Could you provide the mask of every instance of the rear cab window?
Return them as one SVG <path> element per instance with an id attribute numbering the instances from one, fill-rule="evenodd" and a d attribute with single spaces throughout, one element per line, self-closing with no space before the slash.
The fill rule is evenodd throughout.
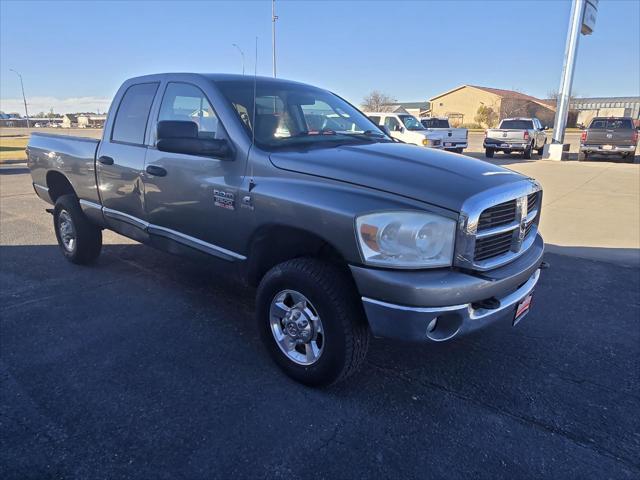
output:
<path id="1" fill-rule="evenodd" d="M 151 108 L 159 83 L 143 83 L 130 86 L 126 91 L 121 100 L 117 110 L 112 131 L 111 141 L 116 142 L 138 145 L 143 145 L 145 140 L 146 128 Z"/>
<path id="2" fill-rule="evenodd" d="M 600 129 L 617 130 L 632 129 L 634 128 L 631 119 L 614 119 L 594 119 L 591 124 L 589 128 L 592 129 Z"/>
<path id="3" fill-rule="evenodd" d="M 425 128 L 450 128 L 450 126 L 448 120 L 442 119 L 437 119 L 431 118 L 433 119 L 422 119 L 421 122 Z"/>
<path id="4" fill-rule="evenodd" d="M 520 130 L 533 129 L 533 122 L 530 120 L 505 120 L 500 124 L 500 129 L 509 129 Z"/>

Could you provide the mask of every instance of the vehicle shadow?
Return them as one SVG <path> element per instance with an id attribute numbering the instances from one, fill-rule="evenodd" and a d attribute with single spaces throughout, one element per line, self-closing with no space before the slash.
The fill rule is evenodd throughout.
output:
<path id="1" fill-rule="evenodd" d="M 4 167 L 0 166 L 0 175 L 9 175 L 28 174 L 30 170 L 26 167 Z"/>
<path id="2" fill-rule="evenodd" d="M 521 154 L 508 154 L 496 153 L 492 159 L 485 156 L 484 152 L 465 152 L 464 154 L 471 157 L 489 162 L 498 165 L 505 165 L 529 163 L 533 163 L 540 160 L 549 161 L 544 159 L 539 155 L 534 155 L 532 159 L 524 159 Z M 630 158 L 623 158 L 619 156 L 592 155 L 587 159 L 580 160 L 577 152 L 570 152 L 564 161 L 587 163 L 591 162 L 595 163 L 602 162 L 606 162 L 618 164 L 636 164 L 640 163 L 640 155 Z"/>
<path id="3" fill-rule="evenodd" d="M 106 245 L 95 266 L 75 266 L 64 260 L 57 245 L 0 246 L 0 315 L 4 364 L 11 376 L 3 395 L 11 423 L 35 425 L 32 430 L 11 442 L 6 455 L 49 464 L 99 462 L 102 457 L 70 458 L 53 448 L 50 453 L 33 453 L 40 415 L 55 419 L 56 425 L 71 425 L 75 434 L 64 438 L 64 452 L 85 451 L 78 446 L 94 439 L 89 432 L 99 432 L 99 441 L 115 453 L 120 447 L 139 456 L 148 478 L 155 478 L 143 465 L 175 466 L 187 456 L 207 465 L 217 458 L 216 471 L 230 471 L 238 465 L 237 449 L 267 470 L 280 467 L 267 452 L 279 451 L 279 459 L 298 457 L 299 453 L 289 451 L 292 434 L 304 448 L 326 450 L 327 455 L 353 450 L 352 463 L 362 469 L 379 466 L 379 454 L 389 461 L 404 463 L 406 454 L 419 438 L 421 447 L 411 471 L 463 455 L 477 462 L 489 455 L 509 470 L 529 458 L 532 448 L 562 439 L 585 435 L 629 462 L 632 425 L 627 420 L 639 406 L 625 396 L 628 388 L 634 389 L 632 362 L 637 360 L 638 346 L 635 341 L 638 280 L 634 270 L 548 253 L 551 268 L 544 273 L 536 293 L 533 311 L 515 328 L 507 322 L 450 342 L 413 344 L 373 339 L 364 368 L 349 380 L 328 388 L 309 389 L 283 376 L 270 359 L 256 333 L 254 314 L 254 289 L 243 286 L 223 265 L 186 260 L 136 244 Z M 626 311 L 607 327 L 607 337 L 600 331 L 601 319 L 612 316 L 610 299 L 614 292 Z M 487 434 L 500 446 L 516 438 L 523 449 L 486 453 Z M 567 307 L 567 284 L 576 277 L 582 280 L 571 284 L 571 295 L 581 300 Z M 376 451 L 362 447 L 362 438 L 376 439 Z M 568 460 L 564 456 L 550 466 L 558 469 Z M 310 467 L 329 468 L 312 457 Z M 583 458 L 584 450 L 580 445 L 575 457 Z M 551 430 L 542 443 L 538 436 Z M 609 353 L 614 347 L 618 353 L 613 359 Z M 604 411 L 609 422 L 599 420 Z"/>

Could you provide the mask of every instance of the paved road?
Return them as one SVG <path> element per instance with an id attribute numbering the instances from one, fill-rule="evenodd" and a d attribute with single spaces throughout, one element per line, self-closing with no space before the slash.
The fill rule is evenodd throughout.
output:
<path id="1" fill-rule="evenodd" d="M 91 268 L 69 265 L 58 251 L 44 205 L 36 199 L 22 167 L 0 169 L 0 377 L 0 477 L 4 479 L 45 478 L 376 478 L 638 478 L 640 474 L 640 374 L 640 269 L 555 254 L 546 255 L 551 268 L 545 271 L 536 295 L 534 311 L 515 328 L 503 324 L 468 338 L 446 344 L 412 345 L 374 340 L 364 369 L 349 382 L 324 390 L 307 389 L 289 380 L 274 367 L 258 341 L 253 323 L 253 292 L 227 282 L 215 269 L 155 251 L 110 233 L 99 263 Z"/>

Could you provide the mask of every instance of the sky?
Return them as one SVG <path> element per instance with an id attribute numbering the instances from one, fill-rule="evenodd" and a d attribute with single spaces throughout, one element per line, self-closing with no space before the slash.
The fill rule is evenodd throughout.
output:
<path id="1" fill-rule="evenodd" d="M 465 83 L 514 90 L 543 98 L 559 86 L 571 5 L 569 0 L 330 1 L 277 0 L 277 76 L 297 80 L 332 90 L 357 105 L 374 88 L 403 101 L 421 101 Z M 106 110 L 115 91 L 124 80 L 135 75 L 172 71 L 242 73 L 241 55 L 232 44 L 236 42 L 244 52 L 247 73 L 254 73 L 255 37 L 258 41 L 257 74 L 271 76 L 271 0 L 254 1 L 26 1 L 0 0 L 0 111 L 23 113 L 20 83 L 12 68 L 21 73 L 31 114 L 53 108 L 57 113 Z M 573 89 L 577 96 L 640 96 L 640 0 L 600 0 L 596 28 L 592 36 L 581 36 Z"/>

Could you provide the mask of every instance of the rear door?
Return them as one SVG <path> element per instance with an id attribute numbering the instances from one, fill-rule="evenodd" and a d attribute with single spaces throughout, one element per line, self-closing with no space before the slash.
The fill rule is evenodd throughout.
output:
<path id="1" fill-rule="evenodd" d="M 144 189 L 142 176 L 147 148 L 145 141 L 149 114 L 160 82 L 147 82 L 129 85 L 121 96 L 112 120 L 105 128 L 104 140 L 99 146 L 96 165 L 98 189 L 106 220 L 111 228 L 133 238 L 145 239 L 146 217 L 144 206 Z"/>

